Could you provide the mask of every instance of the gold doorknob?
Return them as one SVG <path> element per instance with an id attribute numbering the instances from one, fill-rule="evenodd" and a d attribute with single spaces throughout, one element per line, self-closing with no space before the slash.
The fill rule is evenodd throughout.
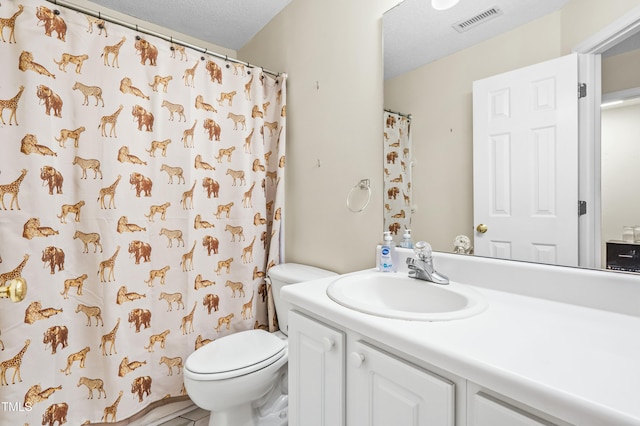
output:
<path id="1" fill-rule="evenodd" d="M 11 280 L 9 285 L 0 287 L 0 298 L 9 298 L 13 302 L 18 302 L 23 300 L 26 295 L 27 291 L 27 284 L 23 277 L 19 277 Z"/>
<path id="2" fill-rule="evenodd" d="M 476 227 L 476 231 L 478 231 L 480 233 L 486 233 L 488 229 L 488 227 L 484 224 L 480 224 Z"/>

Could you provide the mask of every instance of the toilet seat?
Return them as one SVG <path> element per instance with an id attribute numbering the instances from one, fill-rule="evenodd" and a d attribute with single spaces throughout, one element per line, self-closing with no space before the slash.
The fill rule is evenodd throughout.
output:
<path id="1" fill-rule="evenodd" d="M 222 380 L 237 377 L 255 372 L 275 362 L 287 354 L 287 342 L 270 333 L 259 329 L 236 333 L 216 340 L 202 347 L 194 352 L 187 358 L 184 368 L 186 373 L 194 380 Z"/>

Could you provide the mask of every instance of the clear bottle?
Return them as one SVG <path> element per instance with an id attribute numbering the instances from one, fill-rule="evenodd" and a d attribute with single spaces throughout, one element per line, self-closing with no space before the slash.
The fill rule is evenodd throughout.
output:
<path id="1" fill-rule="evenodd" d="M 394 262 L 394 251 L 395 245 L 390 231 L 384 231 L 384 241 L 381 245 L 379 255 L 378 267 L 379 271 L 386 272 L 391 272 L 395 271 Z"/>
<path id="2" fill-rule="evenodd" d="M 414 247 L 414 244 L 411 237 L 411 230 L 409 229 L 405 229 L 403 236 L 403 238 L 399 245 L 399 247 L 411 249 Z"/>

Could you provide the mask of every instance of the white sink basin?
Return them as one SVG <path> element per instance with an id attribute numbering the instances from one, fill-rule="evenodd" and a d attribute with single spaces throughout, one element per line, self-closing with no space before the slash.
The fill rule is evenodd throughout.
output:
<path id="1" fill-rule="evenodd" d="M 408 277 L 405 273 L 384 273 L 376 271 L 370 271 L 341 277 L 332 282 L 327 289 L 327 294 L 332 300 L 345 307 L 367 314 L 390 318 L 423 321 L 445 321 L 463 318 L 475 315 L 486 309 L 487 303 L 483 296 L 468 286 L 451 281 L 448 285 L 441 285 Z"/>

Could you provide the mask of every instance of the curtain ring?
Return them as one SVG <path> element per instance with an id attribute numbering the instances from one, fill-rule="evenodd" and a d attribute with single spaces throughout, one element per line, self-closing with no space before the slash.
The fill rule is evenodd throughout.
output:
<path id="1" fill-rule="evenodd" d="M 370 185 L 370 179 L 362 179 L 350 190 L 347 196 L 347 200 L 346 201 L 347 207 L 351 212 L 356 213 L 362 212 L 368 205 L 371 199 L 372 193 Z M 363 206 L 359 209 L 355 209 L 351 207 L 350 199 L 355 189 L 368 190 L 367 200 Z"/>

